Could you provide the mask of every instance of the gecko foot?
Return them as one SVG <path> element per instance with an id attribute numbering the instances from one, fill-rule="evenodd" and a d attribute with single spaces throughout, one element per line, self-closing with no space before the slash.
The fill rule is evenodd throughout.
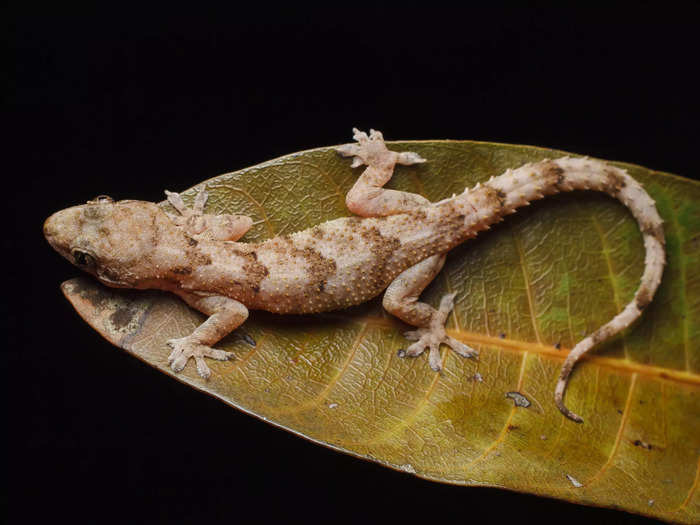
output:
<path id="1" fill-rule="evenodd" d="M 446 334 L 444 325 L 447 317 L 454 306 L 454 298 L 456 294 L 452 293 L 442 297 L 439 309 L 434 315 L 429 326 L 406 332 L 403 334 L 409 341 L 416 341 L 405 349 L 398 352 L 399 357 L 416 357 L 422 354 L 425 350 L 429 348 L 429 366 L 438 373 L 442 368 L 442 362 L 439 350 L 440 344 L 444 343 L 454 350 L 457 354 L 467 358 L 479 356 L 477 351 Z"/>
<path id="2" fill-rule="evenodd" d="M 165 343 L 173 350 L 168 358 L 168 362 L 173 370 L 176 372 L 182 371 L 190 358 L 194 357 L 199 375 L 205 379 L 210 378 L 211 372 L 204 359 L 206 357 L 223 361 L 230 359 L 234 355 L 233 353 L 215 349 L 198 343 L 193 341 L 187 337 L 176 339 L 170 339 Z"/>
<path id="3" fill-rule="evenodd" d="M 391 167 L 396 164 L 409 165 L 427 162 L 415 152 L 396 152 L 388 150 L 384 142 L 383 136 L 381 132 L 371 129 L 369 135 L 353 127 L 353 137 L 357 142 L 357 144 L 348 144 L 335 148 L 340 155 L 347 157 L 354 157 L 351 167 L 358 167 L 364 164 L 382 168 L 388 165 Z"/>

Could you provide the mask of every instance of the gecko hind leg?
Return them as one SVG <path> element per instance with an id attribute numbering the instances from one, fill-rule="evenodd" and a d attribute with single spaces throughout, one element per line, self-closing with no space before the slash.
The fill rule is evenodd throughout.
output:
<path id="1" fill-rule="evenodd" d="M 354 128 L 354 137 L 358 144 L 348 144 L 335 148 L 340 155 L 353 157 L 352 167 L 357 167 L 364 164 L 368 166 L 345 197 L 349 211 L 364 217 L 375 217 L 391 215 L 406 212 L 421 207 L 431 205 L 430 201 L 421 195 L 382 188 L 391 178 L 396 164 L 410 165 L 427 162 L 415 152 L 397 152 L 389 150 L 385 145 L 382 134 L 378 131 L 371 130 L 369 135 Z"/>
<path id="2" fill-rule="evenodd" d="M 384 308 L 393 315 L 418 328 L 403 334 L 407 339 L 415 342 L 399 353 L 400 357 L 417 357 L 429 348 L 429 364 L 434 371 L 442 370 L 442 362 L 439 350 L 440 345 L 444 343 L 462 357 L 478 357 L 477 351 L 447 335 L 445 329 L 445 322 L 454 305 L 455 293 L 444 294 L 437 310 L 425 303 L 418 301 L 418 297 L 444 266 L 446 254 L 437 254 L 422 261 L 401 273 L 387 288 L 383 301 Z"/>

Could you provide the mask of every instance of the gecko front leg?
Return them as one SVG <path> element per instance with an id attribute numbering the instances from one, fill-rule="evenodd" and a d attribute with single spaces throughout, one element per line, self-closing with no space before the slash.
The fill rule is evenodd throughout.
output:
<path id="1" fill-rule="evenodd" d="M 248 310 L 242 303 L 224 296 L 214 296 L 200 297 L 182 294 L 181 296 L 190 306 L 210 316 L 207 320 L 195 329 L 193 333 L 186 337 L 168 340 L 166 344 L 172 349 L 168 361 L 172 369 L 176 372 L 182 371 L 190 358 L 195 358 L 198 374 L 207 380 L 212 373 L 203 358 L 207 357 L 219 360 L 227 360 L 232 357 L 233 353 L 211 348 L 210 347 L 242 324 L 248 318 Z"/>
<path id="2" fill-rule="evenodd" d="M 440 371 L 442 367 L 439 346 L 444 342 L 462 357 L 478 357 L 477 351 L 446 335 L 444 324 L 454 304 L 455 293 L 443 295 L 438 311 L 426 303 L 418 301 L 420 294 L 441 270 L 445 262 L 446 254 L 436 254 L 418 263 L 401 273 L 389 286 L 384 295 L 383 306 L 389 313 L 418 328 L 404 334 L 407 339 L 415 342 L 399 352 L 400 356 L 417 357 L 429 348 L 429 364 L 433 370 Z M 357 142 L 336 148 L 341 155 L 354 157 L 352 166 L 368 165 L 347 195 L 346 202 L 352 212 L 365 217 L 387 216 L 434 205 L 422 195 L 382 188 L 392 177 L 395 164 L 409 165 L 427 162 L 415 152 L 394 152 L 387 148 L 380 132 L 371 129 L 369 135 L 354 128 L 354 137 Z"/>
<path id="3" fill-rule="evenodd" d="M 443 295 L 438 311 L 426 303 L 418 301 L 420 294 L 441 270 L 445 262 L 446 254 L 437 254 L 424 260 L 401 273 L 386 290 L 383 301 L 384 308 L 393 315 L 418 328 L 414 331 L 405 332 L 404 336 L 413 343 L 404 350 L 399 350 L 399 356 L 417 357 L 429 348 L 429 364 L 434 371 L 442 370 L 442 362 L 439 351 L 440 344 L 446 344 L 462 357 L 478 357 L 477 351 L 447 335 L 445 329 L 445 322 L 454 305 L 455 292 Z"/>
<path id="4" fill-rule="evenodd" d="M 164 190 L 168 201 L 176 210 L 178 215 L 168 214 L 173 223 L 184 230 L 187 234 L 193 237 L 224 241 L 235 241 L 242 237 L 251 227 L 253 222 L 249 216 L 226 214 L 216 215 L 204 213 L 204 207 L 208 199 L 208 194 L 203 186 L 195 198 L 192 208 L 186 206 L 179 193 Z"/>
<path id="5" fill-rule="evenodd" d="M 430 201 L 421 195 L 382 188 L 391 178 L 396 164 L 410 165 L 424 163 L 425 159 L 413 152 L 397 152 L 389 150 L 385 145 L 382 134 L 378 131 L 371 129 L 369 135 L 353 127 L 354 137 L 358 143 L 341 146 L 336 149 L 342 156 L 353 156 L 352 168 L 365 164 L 368 166 L 345 197 L 349 211 L 364 217 L 375 217 L 391 215 L 413 210 L 419 207 L 431 205 Z"/>

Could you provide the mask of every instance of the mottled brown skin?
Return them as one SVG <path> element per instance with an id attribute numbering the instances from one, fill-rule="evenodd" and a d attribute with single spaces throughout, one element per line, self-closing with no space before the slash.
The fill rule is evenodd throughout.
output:
<path id="1" fill-rule="evenodd" d="M 413 342 L 400 355 L 417 356 L 429 348 L 429 364 L 436 372 L 442 368 L 439 347 L 443 342 L 463 357 L 475 357 L 478 352 L 446 335 L 444 325 L 453 305 L 454 294 L 444 295 L 437 309 L 418 300 L 421 293 L 443 267 L 447 252 L 521 206 L 550 194 L 577 189 L 593 189 L 606 192 L 626 204 L 640 224 L 647 249 L 646 271 L 634 300 L 617 317 L 578 344 L 566 360 L 554 398 L 564 414 L 575 420 L 581 419 L 563 406 L 563 392 L 576 360 L 591 347 L 628 326 L 650 302 L 658 286 L 664 262 L 663 231 L 655 205 L 639 184 L 622 170 L 594 160 L 565 158 L 524 165 L 450 199 L 433 204 L 420 195 L 384 189 L 396 164 L 411 165 L 425 161 L 415 153 L 388 151 L 379 132 L 367 134 L 355 130 L 356 143 L 337 148 L 342 155 L 354 157 L 353 166 L 368 165 L 346 197 L 349 210 L 362 217 L 340 218 L 294 234 L 275 237 L 258 244 L 235 242 L 253 225 L 249 217 L 233 215 L 212 215 L 204 213 L 207 195 L 203 187 L 189 209 L 177 193 L 165 192 L 178 215 L 169 214 L 156 204 L 139 201 L 112 202 L 107 196 L 54 214 L 44 223 L 44 234 L 51 245 L 65 257 L 109 286 L 143 289 L 156 288 L 171 292 L 210 317 L 189 336 L 168 341 L 172 351 L 168 360 L 175 371 L 182 370 L 190 358 L 194 358 L 200 375 L 207 378 L 211 373 L 203 358 L 226 360 L 233 354 L 210 347 L 247 320 L 248 309 L 260 309 L 283 314 L 315 313 L 361 304 L 385 291 L 383 306 L 391 313 L 417 329 L 404 335 Z"/>

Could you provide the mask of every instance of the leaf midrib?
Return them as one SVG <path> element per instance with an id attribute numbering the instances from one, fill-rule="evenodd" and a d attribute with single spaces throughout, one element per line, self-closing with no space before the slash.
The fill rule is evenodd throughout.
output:
<path id="1" fill-rule="evenodd" d="M 700 386 L 700 374 L 690 372 L 683 370 L 665 368 L 660 366 L 637 363 L 626 359 L 586 354 L 582 359 L 598 366 L 617 370 L 631 374 L 636 373 L 642 376 L 697 386 Z M 532 342 L 486 335 L 481 333 L 464 330 L 447 329 L 449 335 L 467 344 L 478 344 L 507 351 L 528 352 L 564 361 L 571 349 L 564 347 L 557 349 L 553 346 Z M 323 317 L 343 320 L 361 324 L 366 323 L 370 325 L 394 329 L 398 329 L 398 322 L 387 318 L 365 316 L 365 317 L 350 317 L 328 313 L 320 315 Z"/>

